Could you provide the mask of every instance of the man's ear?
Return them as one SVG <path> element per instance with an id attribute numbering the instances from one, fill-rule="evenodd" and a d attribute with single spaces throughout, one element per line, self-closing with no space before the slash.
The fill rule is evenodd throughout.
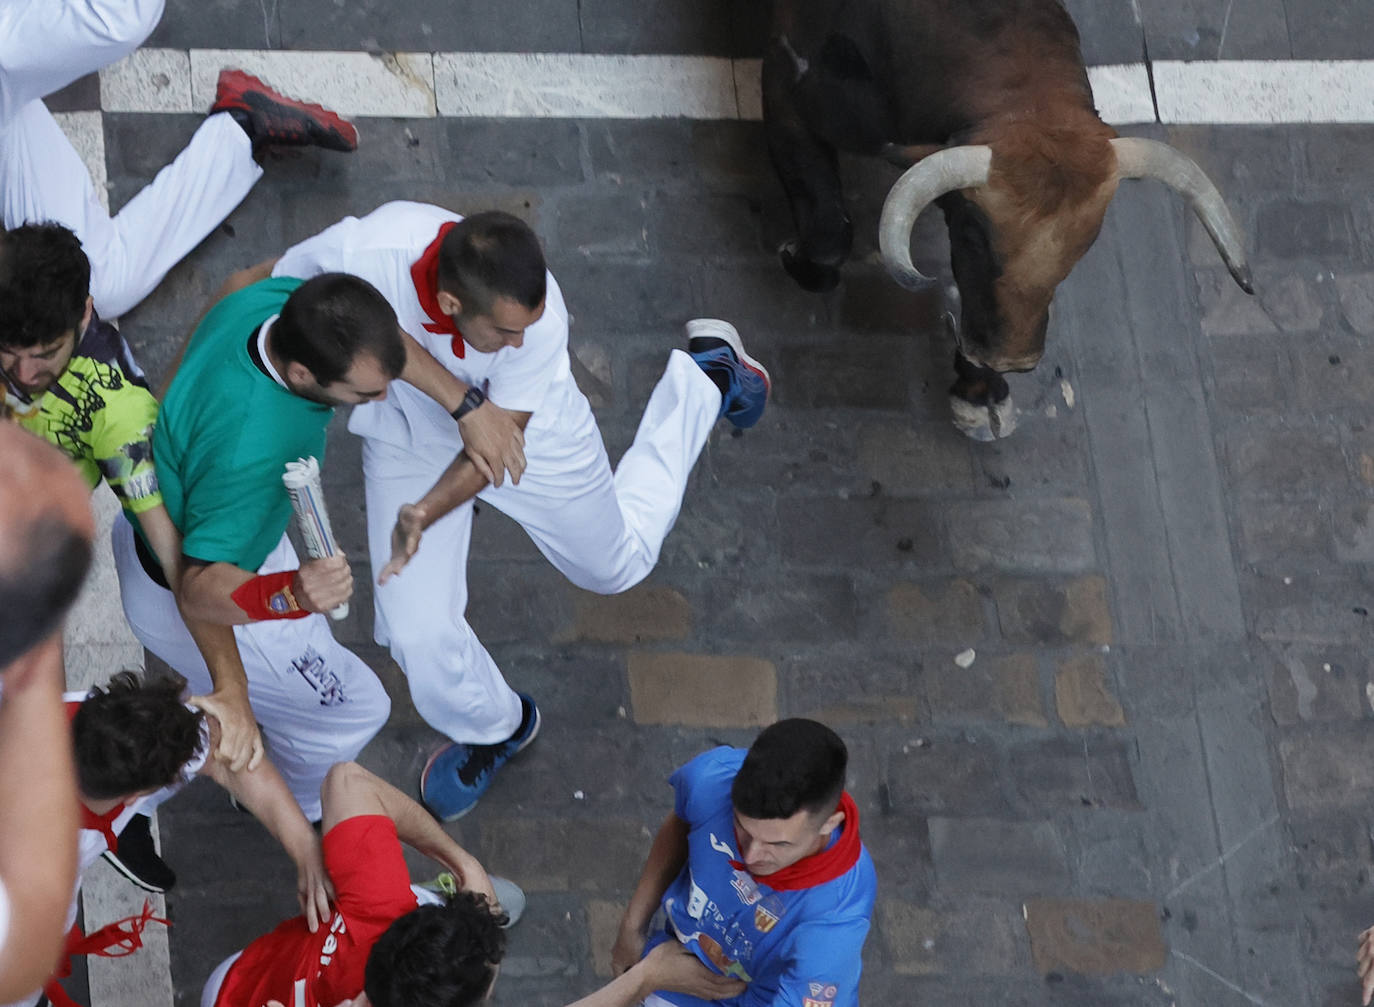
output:
<path id="1" fill-rule="evenodd" d="M 451 317 L 458 316 L 462 314 L 462 305 L 460 300 L 454 295 L 446 291 L 440 290 L 437 294 L 436 298 L 438 306 L 443 313 Z"/>
<path id="2" fill-rule="evenodd" d="M 292 388 L 314 386 L 316 382 L 314 375 L 305 365 L 296 361 L 288 361 L 285 373 L 281 375 Z"/>
<path id="3" fill-rule="evenodd" d="M 78 342 L 92 321 L 94 312 L 93 303 L 93 297 L 88 294 L 82 319 L 77 334 Z"/>
<path id="4" fill-rule="evenodd" d="M 837 809 L 832 815 L 828 817 L 818 830 L 819 834 L 825 835 L 829 834 L 839 827 L 846 817 L 844 811 Z"/>

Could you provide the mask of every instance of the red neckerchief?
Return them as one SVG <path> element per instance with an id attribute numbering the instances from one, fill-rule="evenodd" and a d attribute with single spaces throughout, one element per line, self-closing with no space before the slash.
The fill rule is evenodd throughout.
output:
<path id="1" fill-rule="evenodd" d="M 756 880 L 775 890 L 798 890 L 812 887 L 834 880 L 847 872 L 858 862 L 862 849 L 859 832 L 859 812 L 851 796 L 846 791 L 841 797 L 838 808 L 846 816 L 840 826 L 840 837 L 827 848 L 771 874 L 754 876 Z M 731 866 L 737 870 L 746 870 L 744 863 L 731 860 Z"/>
<path id="2" fill-rule="evenodd" d="M 461 359 L 466 355 L 462 335 L 450 317 L 440 309 L 437 298 L 438 290 L 438 259 L 440 246 L 447 232 L 455 226 L 455 222 L 447 222 L 440 226 L 437 236 L 411 266 L 412 281 L 422 308 L 431 321 L 423 326 L 427 332 L 450 335 L 451 339 L 451 349 L 455 356 Z"/>
<path id="3" fill-rule="evenodd" d="M 73 925 L 66 938 L 65 955 L 43 990 L 53 1007 L 78 1007 L 61 986 L 58 980 L 71 976 L 72 958 L 79 955 L 94 955 L 107 958 L 128 956 L 143 946 L 141 935 L 147 924 L 154 922 L 170 926 L 169 920 L 154 916 L 149 901 L 145 900 L 142 911 L 137 915 L 114 921 L 86 936 L 82 934 L 79 926 Z"/>

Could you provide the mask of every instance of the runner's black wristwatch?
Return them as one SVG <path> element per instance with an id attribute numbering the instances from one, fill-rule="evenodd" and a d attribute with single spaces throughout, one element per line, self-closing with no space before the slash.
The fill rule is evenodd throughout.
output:
<path id="1" fill-rule="evenodd" d="M 459 406 L 451 414 L 455 420 L 460 420 L 469 413 L 479 407 L 487 401 L 487 396 L 480 387 L 472 386 L 468 390 Z"/>

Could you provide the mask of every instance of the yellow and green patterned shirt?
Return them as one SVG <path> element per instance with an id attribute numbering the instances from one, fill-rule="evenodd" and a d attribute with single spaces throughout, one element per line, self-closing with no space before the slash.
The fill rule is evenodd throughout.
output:
<path id="1" fill-rule="evenodd" d="M 38 400 L 30 400 L 11 386 L 6 388 L 6 401 L 20 425 L 53 443 L 72 459 L 94 490 L 104 476 L 127 512 L 134 516 L 162 503 L 152 456 L 152 440 L 158 406 L 127 344 L 113 326 L 93 317 L 60 378 Z"/>

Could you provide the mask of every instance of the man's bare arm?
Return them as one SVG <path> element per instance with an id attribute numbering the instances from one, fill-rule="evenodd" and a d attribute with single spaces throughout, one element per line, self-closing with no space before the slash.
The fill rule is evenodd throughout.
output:
<path id="1" fill-rule="evenodd" d="M 659 829 L 646 860 L 635 889 L 620 922 L 617 938 L 612 951 L 612 969 L 618 973 L 624 972 L 639 960 L 650 922 L 666 890 L 686 864 L 688 853 L 688 824 L 671 811 Z"/>
<path id="2" fill-rule="evenodd" d="M 55 636 L 4 668 L 0 716 L 0 874 L 12 905 L 8 935 L 0 946 L 0 1002 L 12 1002 L 40 988 L 51 974 L 62 949 L 67 912 L 74 892 L 78 822 L 75 778 L 70 733 L 62 702 L 63 676 L 60 636 Z"/>
<path id="3" fill-rule="evenodd" d="M 201 770 L 227 790 L 256 817 L 283 847 L 297 868 L 298 897 L 310 932 L 315 932 L 320 921 L 329 919 L 329 900 L 334 892 L 325 870 L 319 840 L 279 773 L 270 761 L 263 761 L 253 769 L 234 770 L 219 760 L 209 759 Z M 211 747 L 215 747 L 220 741 L 220 726 L 215 717 L 209 719 Z"/>
<path id="4" fill-rule="evenodd" d="M 325 832 L 344 820 L 361 815 L 380 814 L 392 818 L 401 841 L 442 864 L 456 876 L 462 889 L 485 895 L 494 906 L 498 903 L 486 871 L 476 859 L 451 838 L 425 809 L 399 790 L 355 763 L 338 763 L 330 769 L 322 789 Z"/>
<path id="5" fill-rule="evenodd" d="M 653 992 L 660 991 L 682 992 L 706 1000 L 717 1000 L 740 995 L 747 985 L 739 980 L 717 974 L 705 966 L 689 950 L 672 941 L 659 945 L 644 958 L 601 989 L 573 1003 L 567 1007 L 632 1007 Z"/>
<path id="6" fill-rule="evenodd" d="M 487 485 L 489 481 L 464 449 L 449 465 L 429 491 L 417 503 L 404 505 L 400 510 L 392 534 L 392 557 L 379 573 L 378 582 L 382 584 L 400 572 L 418 550 L 423 531 L 457 507 L 471 499 Z M 507 412 L 522 431 L 527 424 L 532 414 Z"/>

